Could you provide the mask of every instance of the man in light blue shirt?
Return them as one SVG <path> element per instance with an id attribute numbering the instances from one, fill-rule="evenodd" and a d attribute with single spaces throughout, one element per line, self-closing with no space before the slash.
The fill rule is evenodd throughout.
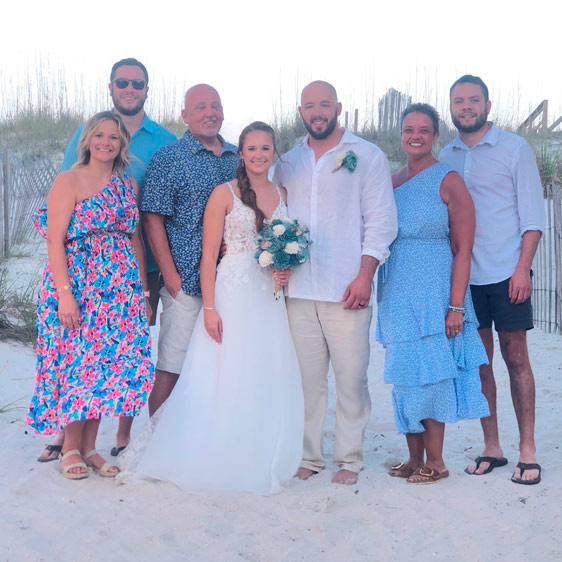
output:
<path id="1" fill-rule="evenodd" d="M 152 157 L 160 148 L 177 140 L 173 134 L 149 118 L 144 111 L 144 104 L 146 100 L 148 91 L 148 74 L 144 65 L 139 61 L 133 58 L 119 60 L 113 65 L 110 75 L 109 89 L 114 105 L 114 111 L 121 116 L 131 136 L 130 151 L 134 157 L 129 165 L 128 172 L 137 182 L 139 186 L 139 198 L 142 194 L 146 169 Z M 150 325 L 154 325 L 158 303 L 159 285 L 159 274 L 158 267 L 151 253 L 143 230 L 143 238 L 145 242 L 148 280 L 148 289 L 150 293 L 150 303 L 152 310 L 152 316 L 149 320 Z M 77 149 L 83 126 L 79 126 L 66 149 L 62 165 L 62 172 L 70 169 L 77 159 Z"/>
<path id="2" fill-rule="evenodd" d="M 148 91 L 148 74 L 144 64 L 133 58 L 126 58 L 115 63 L 111 70 L 109 88 L 114 106 L 113 110 L 122 118 L 131 136 L 130 151 L 133 157 L 127 171 L 139 184 L 139 197 L 142 193 L 146 169 L 152 157 L 160 148 L 177 140 L 173 134 L 149 118 L 143 110 Z M 154 325 L 158 303 L 159 287 L 159 273 L 157 265 L 150 251 L 143 232 L 143 237 L 145 241 L 149 298 L 152 314 L 149 325 Z M 112 456 L 116 456 L 128 445 L 133 417 L 120 417 L 117 438 L 117 445 L 111 451 Z M 77 160 L 77 150 L 83 126 L 79 126 L 66 149 L 62 165 L 62 172 L 70 169 Z M 61 449 L 64 438 L 64 431 L 57 438 L 54 444 L 48 445 L 39 458 L 40 463 L 56 459 Z"/>
<path id="3" fill-rule="evenodd" d="M 479 77 L 465 75 L 454 83 L 450 91 L 451 117 L 460 134 L 439 154 L 439 159 L 448 164 L 462 176 L 474 201 L 476 213 L 476 228 L 472 258 L 470 282 L 471 292 L 479 322 L 479 331 L 488 355 L 489 365 L 482 365 L 480 371 L 482 390 L 488 401 L 491 415 L 481 420 L 485 444 L 484 451 L 465 472 L 477 475 L 489 473 L 495 468 L 507 464 L 499 440 L 496 405 L 496 386 L 492 369 L 493 345 L 492 322 L 498 334 L 501 352 L 509 373 L 513 402 L 520 433 L 520 457 L 511 481 L 521 484 L 537 484 L 540 480 L 541 467 L 536 463 L 534 434 L 535 416 L 535 384 L 527 350 L 526 331 L 532 328 L 531 289 L 532 264 L 545 223 L 543 193 L 535 157 L 531 148 L 522 137 L 499 129 L 487 119 L 491 106 L 486 85 Z"/>

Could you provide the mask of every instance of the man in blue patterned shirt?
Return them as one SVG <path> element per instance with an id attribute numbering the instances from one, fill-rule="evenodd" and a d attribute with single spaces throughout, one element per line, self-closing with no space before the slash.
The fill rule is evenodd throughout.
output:
<path id="1" fill-rule="evenodd" d="M 163 309 L 161 314 L 155 384 L 149 399 L 149 414 L 153 414 L 168 397 L 176 383 L 202 302 L 199 275 L 199 266 L 202 250 L 203 215 L 207 201 L 214 187 L 233 179 L 238 162 L 237 148 L 218 135 L 224 118 L 220 97 L 216 89 L 200 83 L 186 92 L 182 118 L 189 128 L 180 140 L 159 150 L 149 164 L 140 204 L 149 245 L 161 271 L 163 285 L 160 290 Z"/>

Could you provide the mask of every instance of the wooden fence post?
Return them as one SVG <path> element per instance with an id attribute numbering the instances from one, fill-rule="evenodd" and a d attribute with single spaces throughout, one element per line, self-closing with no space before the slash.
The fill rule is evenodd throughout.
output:
<path id="1" fill-rule="evenodd" d="M 553 187 L 554 211 L 554 227 L 553 231 L 554 235 L 555 271 L 556 287 L 555 320 L 557 324 L 557 333 L 562 335 L 562 186 L 554 184 Z"/>
<path id="2" fill-rule="evenodd" d="M 2 152 L 2 188 L 1 192 L 2 202 L 2 231 L 0 234 L 0 241 L 2 242 L 0 250 L 1 255 L 4 259 L 8 255 L 9 251 L 10 237 L 10 219 L 9 215 L 10 209 L 9 201 L 10 193 L 10 182 L 9 159 L 9 155 L 7 149 Z"/>

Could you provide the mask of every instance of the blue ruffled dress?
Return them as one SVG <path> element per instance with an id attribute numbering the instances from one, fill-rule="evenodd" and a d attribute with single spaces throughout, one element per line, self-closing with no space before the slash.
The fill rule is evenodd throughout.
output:
<path id="1" fill-rule="evenodd" d="M 478 325 L 469 290 L 466 294 L 463 332 L 449 340 L 445 333 L 445 319 L 448 311 L 453 257 L 450 244 L 448 210 L 440 196 L 440 187 L 444 177 L 453 169 L 442 163 L 436 163 L 394 190 L 398 214 L 399 234 L 391 246 L 389 258 L 378 272 L 378 311 L 377 338 L 386 349 L 384 381 L 394 386 L 392 394 L 396 426 L 399 433 L 419 433 L 425 430 L 420 420 L 432 419 L 445 423 L 453 423 L 463 419 L 479 418 L 489 415 L 488 404 L 480 389 L 479 366 L 488 362 L 485 351 L 477 330 Z"/>

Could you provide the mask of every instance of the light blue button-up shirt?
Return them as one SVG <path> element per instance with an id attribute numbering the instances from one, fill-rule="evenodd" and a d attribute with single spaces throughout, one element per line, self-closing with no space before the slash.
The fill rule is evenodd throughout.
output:
<path id="1" fill-rule="evenodd" d="M 476 228 L 471 267 L 470 284 L 483 285 L 499 282 L 509 278 L 514 272 L 520 257 L 523 233 L 530 230 L 544 231 L 545 211 L 542 187 L 534 153 L 530 146 L 522 137 L 499 129 L 491 123 L 488 132 L 477 144 L 470 148 L 463 143 L 459 135 L 440 152 L 439 160 L 448 164 L 463 177 L 475 204 L 476 216 Z"/>
<path id="2" fill-rule="evenodd" d="M 147 167 L 153 155 L 162 147 L 176 141 L 176 136 L 152 120 L 145 114 L 141 125 L 133 135 L 131 140 L 129 149 L 133 157 L 126 171 L 137 181 L 141 195 L 143 189 L 145 176 Z M 78 128 L 66 149 L 61 169 L 64 171 L 69 170 L 77 160 L 77 150 L 81 134 L 84 126 L 83 125 Z M 152 255 L 145 238 L 147 265 L 147 272 L 157 271 L 158 267 Z"/>

